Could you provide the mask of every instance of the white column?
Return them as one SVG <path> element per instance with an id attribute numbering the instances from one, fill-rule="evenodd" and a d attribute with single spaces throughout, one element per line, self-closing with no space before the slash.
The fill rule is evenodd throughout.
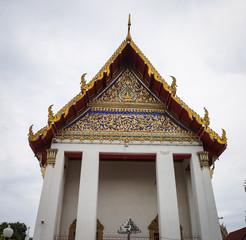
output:
<path id="1" fill-rule="evenodd" d="M 96 239 L 97 214 L 97 207 L 98 189 L 99 167 L 99 152 L 93 151 L 84 151 L 82 157 L 81 171 L 79 191 L 78 210 L 77 214 L 76 233 L 76 240 L 92 240 Z"/>
<path id="2" fill-rule="evenodd" d="M 211 183 L 210 172 L 208 168 L 204 168 L 202 171 L 204 184 L 205 186 L 207 199 L 208 207 L 209 207 L 210 223 L 211 228 L 210 230 L 212 234 L 212 238 L 215 240 L 220 240 L 222 239 L 221 234 L 219 221 L 217 211 L 214 195 L 212 185 Z"/>
<path id="3" fill-rule="evenodd" d="M 190 172 L 186 172 L 186 178 L 187 186 L 188 198 L 190 214 L 191 228 L 191 232 L 193 236 L 196 236 L 198 232 L 197 227 L 197 223 L 195 209 L 193 195 L 192 190 L 191 179 Z"/>
<path id="4" fill-rule="evenodd" d="M 57 151 L 57 149 L 48 149 L 47 152 L 47 165 L 45 173 L 43 186 L 36 223 L 34 234 L 34 240 L 42 240 L 53 239 L 55 234 L 56 234 L 57 220 L 58 209 L 61 190 L 62 186 L 62 182 L 64 169 L 64 151 Z"/>
<path id="5" fill-rule="evenodd" d="M 34 232 L 34 239 L 39 240 L 44 239 L 44 235 L 43 237 L 44 231 L 44 222 L 46 214 L 46 208 L 48 205 L 48 200 L 50 188 L 51 181 L 53 173 L 53 170 L 51 166 L 49 167 L 47 167 L 45 172 L 42 189 L 39 206 L 38 211 Z"/>
<path id="6" fill-rule="evenodd" d="M 190 163 L 191 179 L 193 195 L 195 205 L 197 224 L 198 229 L 198 233 L 202 239 L 203 240 L 209 240 L 214 239 L 211 233 L 210 222 L 209 210 L 208 208 L 207 201 L 206 192 L 203 180 L 203 174 L 200 166 L 199 159 L 196 153 L 192 153 L 192 155 Z"/>
<path id="7" fill-rule="evenodd" d="M 157 193 L 159 224 L 159 230 L 160 238 L 167 239 L 180 239 L 180 228 L 178 208 L 176 187 L 175 174 L 174 169 L 173 156 L 171 152 L 158 152 L 156 159 L 156 167 L 157 189 Z"/>

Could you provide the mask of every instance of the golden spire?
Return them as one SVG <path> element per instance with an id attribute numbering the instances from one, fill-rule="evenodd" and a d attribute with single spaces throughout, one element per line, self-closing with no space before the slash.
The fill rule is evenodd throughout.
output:
<path id="1" fill-rule="evenodd" d="M 130 18 L 130 14 L 129 13 L 128 27 L 128 33 L 126 39 L 127 42 L 130 42 L 132 39 L 130 33 L 131 22 Z"/>

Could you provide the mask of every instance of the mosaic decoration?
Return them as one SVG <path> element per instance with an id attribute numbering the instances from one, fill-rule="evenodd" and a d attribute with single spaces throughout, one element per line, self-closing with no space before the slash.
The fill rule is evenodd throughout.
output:
<path id="1" fill-rule="evenodd" d="M 54 169 L 56 158 L 56 157 L 58 149 L 49 149 L 45 150 L 47 151 L 47 165 L 51 165 Z"/>
<path id="2" fill-rule="evenodd" d="M 209 160 L 208 152 L 204 151 L 200 152 L 197 152 L 197 154 L 199 161 L 201 169 L 202 170 L 206 168 L 210 171 Z"/>
<path id="3" fill-rule="evenodd" d="M 111 140 L 109 141 L 117 140 L 126 142 L 133 141 L 171 141 L 169 142 L 177 141 L 181 142 L 186 141 L 190 142 L 199 141 L 196 135 L 180 126 L 163 111 L 161 112 L 151 112 L 132 110 L 113 110 L 115 109 L 107 110 L 103 109 L 99 110 L 93 108 L 81 118 L 71 125 L 64 129 L 58 131 L 56 138 L 63 140 L 64 139 L 71 139 L 69 140 L 78 139 L 83 140 L 87 139 L 92 140 Z"/>
<path id="4" fill-rule="evenodd" d="M 113 103 L 122 102 L 126 102 L 147 103 L 159 103 L 159 101 L 151 95 L 149 91 L 141 84 L 129 69 L 126 69 L 124 72 L 114 84 L 95 101 L 98 102 L 102 102 L 104 103 L 109 102 Z"/>
<path id="5" fill-rule="evenodd" d="M 199 161 L 201 169 L 201 170 L 205 169 L 205 168 L 209 170 L 210 174 L 210 178 L 212 179 L 215 167 L 215 161 L 217 160 L 217 156 L 213 156 L 212 159 L 212 165 L 210 168 L 209 159 L 209 153 L 205 151 L 201 152 L 197 152 L 197 154 Z"/>
<path id="6" fill-rule="evenodd" d="M 186 141 L 191 142 L 195 141 L 199 142 L 198 137 L 193 133 L 183 127 L 169 116 L 164 110 L 165 106 L 158 101 L 143 85 L 128 68 L 109 87 L 96 99 L 91 104 L 91 108 L 81 117 L 67 127 L 58 131 L 56 138 L 61 140 L 68 139 L 72 140 L 77 139 L 82 140 L 98 140 L 102 141 L 107 140 L 112 141 L 116 140 L 125 142 L 136 141 L 161 141 L 167 141 L 171 142 L 175 141 L 182 142 Z"/>

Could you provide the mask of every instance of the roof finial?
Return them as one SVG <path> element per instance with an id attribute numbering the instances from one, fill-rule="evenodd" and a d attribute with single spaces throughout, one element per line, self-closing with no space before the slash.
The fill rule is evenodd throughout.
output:
<path id="1" fill-rule="evenodd" d="M 130 34 L 130 30 L 131 22 L 130 15 L 129 13 L 128 27 L 128 33 L 126 39 L 127 43 L 129 40 L 129 43 L 132 39 Z"/>

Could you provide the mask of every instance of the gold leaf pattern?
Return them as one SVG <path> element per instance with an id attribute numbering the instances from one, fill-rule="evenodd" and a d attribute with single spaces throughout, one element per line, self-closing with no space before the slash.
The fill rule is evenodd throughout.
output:
<path id="1" fill-rule="evenodd" d="M 122 112 L 110 112 L 103 109 L 100 111 L 96 111 L 93 109 L 76 122 L 67 128 L 58 131 L 57 136 L 58 139 L 78 139 L 82 140 L 87 139 L 92 140 L 101 140 L 99 141 L 107 140 L 111 141 L 115 140 L 124 141 L 142 141 L 147 140 L 152 142 L 155 141 L 181 141 L 179 142 L 188 141 L 190 142 L 195 141 L 199 141 L 197 136 L 193 133 L 184 129 L 173 121 L 166 113 L 149 113 L 128 111 Z"/>
<path id="2" fill-rule="evenodd" d="M 114 103 L 127 101 L 141 103 L 158 103 L 159 101 L 154 98 L 147 90 L 136 78 L 131 72 L 128 68 L 125 71 L 113 85 L 96 100 L 96 102 L 109 102 Z M 124 97 L 124 94 L 128 94 L 131 97 L 129 101 L 129 97 Z M 134 94 L 135 96 L 132 95 Z"/>

